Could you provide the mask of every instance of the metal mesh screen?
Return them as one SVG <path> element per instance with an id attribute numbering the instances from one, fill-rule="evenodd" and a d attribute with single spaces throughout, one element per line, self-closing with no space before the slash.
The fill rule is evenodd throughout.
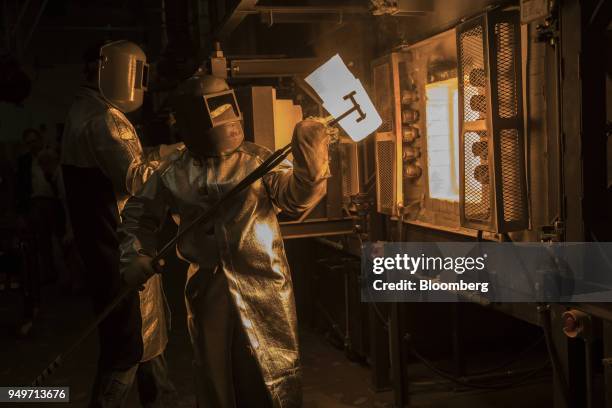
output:
<path id="1" fill-rule="evenodd" d="M 482 127 L 482 131 L 463 131 L 463 142 L 464 176 L 463 180 L 464 202 L 464 215 L 466 219 L 485 222 L 489 221 L 491 214 L 490 182 L 489 177 L 490 172 L 488 158 L 486 154 L 488 140 L 486 128 Z M 486 74 L 483 44 L 484 40 L 483 26 L 477 25 L 460 34 L 459 41 L 459 56 L 462 74 L 460 79 L 463 99 L 463 122 L 473 122 L 485 119 L 487 112 L 487 87 L 488 79 Z M 483 152 L 479 155 L 474 153 L 474 146 L 479 146 Z"/>
<path id="2" fill-rule="evenodd" d="M 464 146 L 465 150 L 464 161 L 464 213 L 465 217 L 472 220 L 485 221 L 489 219 L 491 212 L 490 184 L 489 175 L 490 174 L 488 162 L 480 157 L 472 153 L 474 144 L 480 142 L 487 142 L 486 132 L 466 132 L 464 135 Z"/>
<path id="3" fill-rule="evenodd" d="M 393 130 L 393 117 L 392 98 L 391 94 L 392 90 L 390 75 L 390 63 L 385 63 L 374 67 L 373 71 L 374 97 L 374 103 L 381 117 L 383 122 L 377 132 L 389 132 Z"/>
<path id="4" fill-rule="evenodd" d="M 377 181 L 379 192 L 378 190 L 379 209 L 387 213 L 392 213 L 394 209 L 394 171 L 395 151 L 394 142 L 390 141 L 378 141 L 377 146 L 378 181 Z"/>
<path id="5" fill-rule="evenodd" d="M 486 13 L 459 26 L 457 40 L 460 89 L 460 109 L 462 109 L 461 136 L 462 173 L 461 222 L 463 226 L 499 232 L 515 231 L 528 227 L 528 212 L 525 173 L 524 143 L 522 131 L 520 24 L 517 10 Z"/>
<path id="6" fill-rule="evenodd" d="M 510 23 L 505 22 L 495 24 L 495 41 L 497 52 L 496 58 L 498 105 L 498 115 L 502 118 L 512 118 L 516 116 L 518 111 L 517 93 L 515 75 L 515 42 L 516 40 L 515 25 Z"/>
<path id="7" fill-rule="evenodd" d="M 358 160 L 357 153 L 357 145 L 353 143 L 340 143 L 340 149 L 342 172 L 342 182 L 343 194 L 346 196 L 354 195 L 358 193 L 358 175 L 357 160 Z"/>
<path id="8" fill-rule="evenodd" d="M 487 77 L 484 62 L 483 39 L 483 30 L 482 26 L 477 26 L 460 34 L 460 61 L 462 68 L 463 75 L 460 79 L 462 83 L 464 95 L 464 120 L 469 122 L 482 119 L 486 116 L 487 110 L 487 103 L 486 99 L 487 89 Z"/>
<path id="9" fill-rule="evenodd" d="M 526 215 L 524 209 L 521 185 L 521 171 L 520 167 L 522 164 L 519 140 L 519 132 L 515 129 L 504 129 L 500 131 L 500 145 L 502 177 L 502 193 L 503 213 L 504 221 L 509 222 L 523 220 Z"/>

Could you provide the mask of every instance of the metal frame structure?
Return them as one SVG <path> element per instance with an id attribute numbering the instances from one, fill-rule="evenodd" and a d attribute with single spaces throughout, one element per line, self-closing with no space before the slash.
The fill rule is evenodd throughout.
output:
<path id="1" fill-rule="evenodd" d="M 375 60 L 372 64 L 372 75 L 373 101 L 383 120 L 383 124 L 375 134 L 375 144 L 376 208 L 378 212 L 394 217 L 398 215 L 399 209 L 403 204 L 402 153 L 402 137 L 401 100 L 400 77 L 398 67 L 399 62 L 405 57 L 402 53 L 395 52 Z"/>
<path id="2" fill-rule="evenodd" d="M 506 232 L 527 229 L 529 222 L 523 120 L 519 13 L 515 11 L 505 11 L 495 10 L 470 20 L 457 28 L 457 38 L 459 93 L 460 143 L 460 217 L 462 226 L 495 232 Z M 478 160 L 473 152 L 476 144 L 485 145 Z M 477 171 L 486 168 L 486 173 Z M 469 155 L 475 156 L 468 161 Z"/>
<path id="3" fill-rule="evenodd" d="M 220 39 L 227 39 L 231 34 L 247 16 L 252 9 L 257 4 L 258 0 L 240 0 L 229 12 L 225 13 L 215 30 L 215 36 Z M 212 8 L 216 6 L 216 9 L 226 9 L 218 6 L 222 4 L 225 5 L 226 1 L 222 0 L 214 0 L 210 2 Z M 217 13 L 214 13 L 217 17 L 219 17 Z"/>

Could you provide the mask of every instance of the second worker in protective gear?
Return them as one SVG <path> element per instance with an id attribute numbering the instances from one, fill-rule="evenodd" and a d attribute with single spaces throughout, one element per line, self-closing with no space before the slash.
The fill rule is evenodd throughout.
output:
<path id="1" fill-rule="evenodd" d="M 117 230 L 123 205 L 129 196 L 136 193 L 166 158 L 181 146 L 163 145 L 144 151 L 134 128 L 124 114 L 136 110 L 142 105 L 148 70 L 145 54 L 136 44 L 126 41 L 116 41 L 91 48 L 86 55 L 86 83 L 80 89 L 66 119 L 62 150 L 62 166 L 68 211 L 73 227 L 75 242 L 85 265 L 85 278 L 92 294 L 94 311 L 99 314 L 120 291 L 121 279 L 119 264 L 119 241 Z M 167 342 L 167 314 L 160 276 L 147 282 L 143 291 L 134 290 L 99 326 L 100 353 L 91 406 L 107 408 L 122 407 L 136 378 L 141 402 L 144 407 L 169 406 L 166 402 L 174 399 L 175 390 L 168 378 L 163 352 Z"/>
<path id="2" fill-rule="evenodd" d="M 211 223 L 196 226 L 178 240 L 177 253 L 190 264 L 185 292 L 188 311 L 188 324 L 195 355 L 194 366 L 199 407 L 233 408 L 238 407 L 297 407 L 302 404 L 296 315 L 291 278 L 277 216 L 279 211 L 296 216 L 315 206 L 326 193 L 326 180 L 329 176 L 328 157 L 328 138 L 324 125 L 307 119 L 297 124 L 292 139 L 293 164 L 286 160 L 218 211 Z M 179 232 L 258 166 L 271 154 L 269 150 L 244 140 L 241 115 L 233 92 L 224 80 L 210 76 L 196 76 L 184 82 L 175 99 L 175 117 L 187 149 L 180 156 L 150 178 L 141 192 L 128 201 L 123 212 L 121 255 L 126 279 L 138 284 L 153 273 L 150 261 L 156 247 L 156 233 L 167 209 L 180 218 Z"/>

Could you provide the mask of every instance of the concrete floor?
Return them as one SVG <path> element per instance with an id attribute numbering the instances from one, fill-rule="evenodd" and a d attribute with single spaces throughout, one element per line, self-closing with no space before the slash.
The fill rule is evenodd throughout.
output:
<path id="1" fill-rule="evenodd" d="M 31 334 L 24 339 L 14 335 L 14 325 L 18 319 L 15 305 L 19 303 L 19 296 L 15 293 L 0 293 L 0 385 L 29 385 L 38 374 L 75 336 L 91 317 L 86 296 L 62 296 L 55 286 L 45 288 L 42 308 Z M 304 383 L 304 408 L 392 407 L 393 396 L 390 391 L 377 393 L 372 390 L 369 369 L 346 359 L 342 352 L 332 347 L 322 336 L 303 329 L 301 336 Z M 447 384 L 442 386 L 431 383 L 435 378 L 421 366 L 416 365 L 406 368 L 416 382 L 411 389 L 411 406 L 427 408 L 470 407 L 550 407 L 551 388 L 546 379 L 503 391 L 487 392 L 478 391 L 458 392 Z M 173 327 L 167 352 L 171 375 L 180 396 L 178 403 L 180 407 L 195 407 L 195 401 L 191 376 L 191 351 L 186 329 L 184 306 L 182 296 L 183 276 L 166 279 L 166 291 L 173 310 Z M 49 380 L 47 385 L 71 385 L 71 407 L 85 407 L 94 374 L 97 351 L 96 337 L 92 335 Z M 128 407 L 139 407 L 136 393 L 132 391 Z M 25 407 L 33 407 L 37 404 L 24 404 Z"/>
<path id="2" fill-rule="evenodd" d="M 48 363 L 71 342 L 92 317 L 86 296 L 81 295 L 61 296 L 57 287 L 45 287 L 43 305 L 29 336 L 22 338 L 15 334 L 20 300 L 18 293 L 0 292 L 0 381 L 2 386 L 30 384 Z M 390 393 L 374 393 L 369 386 L 369 370 L 361 365 L 348 361 L 341 352 L 333 348 L 321 337 L 305 331 L 301 339 L 303 353 L 305 408 L 364 406 L 390 407 L 392 398 Z M 185 323 L 185 314 L 180 280 L 171 279 L 166 284 L 167 295 L 173 310 L 173 326 L 167 350 L 170 373 L 179 394 L 179 407 L 195 407 L 191 367 L 191 349 Z M 86 407 L 90 388 L 94 378 L 97 353 L 97 343 L 95 334 L 80 346 L 69 359 L 50 377 L 45 385 L 50 386 L 71 385 L 71 407 Z M 133 389 L 127 407 L 139 407 L 137 393 Z M 38 404 L 22 404 L 26 407 L 33 407 Z"/>

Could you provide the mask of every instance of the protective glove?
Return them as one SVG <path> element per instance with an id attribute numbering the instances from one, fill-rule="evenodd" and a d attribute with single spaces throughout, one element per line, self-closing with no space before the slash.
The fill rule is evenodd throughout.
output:
<path id="1" fill-rule="evenodd" d="M 184 149 L 184 142 L 169 145 L 163 144 L 156 146 L 143 148 L 143 161 L 151 163 L 154 162 L 164 162 L 173 159 L 178 153 Z"/>
<path id="2" fill-rule="evenodd" d="M 141 255 L 132 259 L 130 263 L 122 269 L 122 278 L 124 282 L 128 287 L 135 288 L 142 290 L 144 289 L 144 283 L 158 271 L 158 267 L 153 264 L 153 258 L 146 255 Z"/>
<path id="3" fill-rule="evenodd" d="M 294 142 L 311 144 L 329 143 L 329 138 L 326 131 L 326 127 L 324 119 L 318 118 L 308 118 L 297 123 L 294 130 L 293 139 Z"/>
<path id="4" fill-rule="evenodd" d="M 330 139 L 329 135 L 326 131 L 325 125 L 318 121 L 310 119 L 306 119 L 296 124 L 292 140 L 292 152 L 294 159 L 294 170 L 299 176 L 301 180 L 309 183 L 313 183 L 325 178 L 329 177 L 328 148 Z"/>

